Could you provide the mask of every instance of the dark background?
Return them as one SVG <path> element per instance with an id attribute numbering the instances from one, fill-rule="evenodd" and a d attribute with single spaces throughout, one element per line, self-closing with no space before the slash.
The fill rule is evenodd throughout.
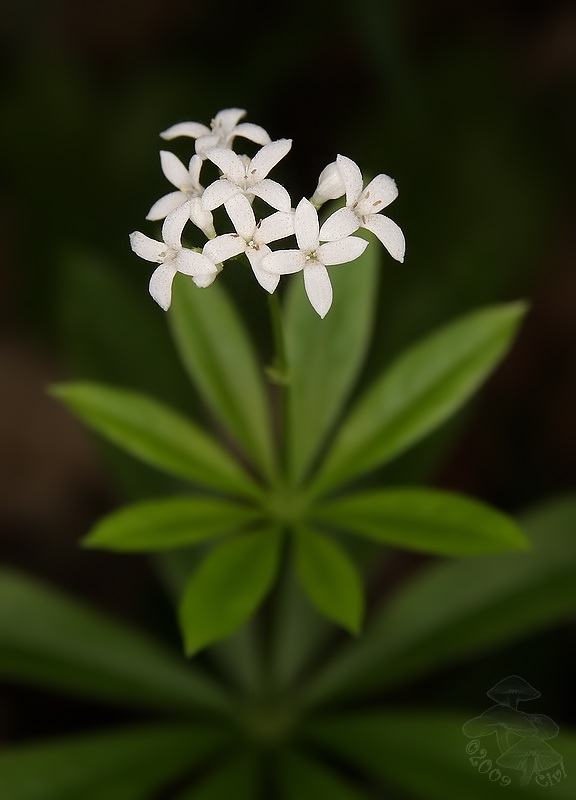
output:
<path id="1" fill-rule="evenodd" d="M 44 393 L 47 384 L 68 376 L 99 379 L 142 389 L 185 409 L 197 408 L 171 350 L 162 313 L 147 296 L 148 268 L 129 251 L 128 234 L 134 229 L 156 234 L 144 217 L 153 201 L 169 190 L 158 164 L 159 131 L 183 119 L 207 122 L 220 109 L 239 105 L 275 138 L 293 137 L 293 150 L 277 172 L 295 199 L 314 190 L 318 173 L 339 151 L 358 161 L 365 173 L 387 172 L 395 177 L 401 193 L 389 213 L 406 232 L 407 256 L 404 266 L 384 259 L 378 327 L 365 379 L 400 348 L 441 322 L 482 304 L 526 297 L 533 306 L 513 352 L 450 436 L 430 442 L 402 460 L 387 477 L 399 481 L 408 475 L 467 492 L 513 513 L 574 488 L 576 473 L 576 259 L 575 254 L 576 8 L 573 2 L 502 2 L 462 4 L 445 0 L 320 5 L 277 3 L 269 9 L 172 0 L 156 3 L 125 0 L 14 2 L 2 11 L 2 116 L 0 140 L 4 180 L 0 202 L 0 546 L 2 561 L 69 590 L 122 617 L 152 630 L 170 616 L 146 560 L 80 551 L 76 544 L 94 520 L 125 498 L 160 493 L 150 474 L 133 472 L 120 460 L 113 467 L 75 420 Z M 0 691 L 0 739 L 9 740 L 108 722 L 116 713 L 10 685 Z M 570 680 L 575 640 L 570 626 L 496 658 L 503 677 L 523 657 L 547 698 L 546 711 L 560 722 L 575 722 L 561 687 Z M 235 275 L 225 277 L 267 355 L 269 350 L 264 300 L 252 284 Z M 440 689 L 449 699 L 449 675 L 421 687 L 421 696 Z M 486 685 L 459 677 L 480 704 Z M 180 139 L 168 148 L 183 155 L 187 143 Z"/>

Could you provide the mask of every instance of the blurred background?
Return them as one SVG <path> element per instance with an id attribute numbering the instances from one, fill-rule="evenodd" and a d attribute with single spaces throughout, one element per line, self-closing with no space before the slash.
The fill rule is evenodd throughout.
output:
<path id="1" fill-rule="evenodd" d="M 474 405 L 453 424 L 395 464 L 384 477 L 392 483 L 421 480 L 469 493 L 512 513 L 574 489 L 576 478 L 576 157 L 576 6 L 569 1 L 456 3 L 452 0 L 370 0 L 361 4 L 274 4 L 263 12 L 241 4 L 228 7 L 201 2 L 126 0 L 30 0 L 5 6 L 0 21 L 2 72 L 0 310 L 0 548 L 2 562 L 66 589 L 116 615 L 153 631 L 167 621 L 175 643 L 178 637 L 165 600 L 145 559 L 81 551 L 77 543 L 96 519 L 126 499 L 163 493 L 158 477 L 101 448 L 45 391 L 49 384 L 67 377 L 90 378 L 145 390 L 185 410 L 202 414 L 171 349 L 164 316 L 146 294 L 150 269 L 129 250 L 128 234 L 137 228 L 153 236 L 158 231 L 143 219 L 152 203 L 170 189 L 160 170 L 158 133 L 176 121 L 209 121 L 220 108 L 248 108 L 248 120 L 263 125 L 274 138 L 293 137 L 293 150 L 276 172 L 295 198 L 313 193 L 320 170 L 340 152 L 358 161 L 366 174 L 389 173 L 401 191 L 389 213 L 407 234 L 406 264 L 383 260 L 378 326 L 364 380 L 401 348 L 440 323 L 482 304 L 528 297 L 532 307 L 515 348 Z M 576 649 L 573 624 L 478 661 L 474 674 L 446 673 L 423 682 L 411 699 L 441 695 L 446 705 L 463 701 L 482 710 L 486 676 L 519 671 L 544 693 L 547 712 L 561 724 L 576 723 L 574 706 L 566 700 Z M 0 690 L 0 742 L 104 725 L 124 713 L 5 683 Z M 260 289 L 243 274 L 223 274 L 267 356 L 270 352 L 266 308 Z M 419 560 L 406 554 L 396 560 L 398 579 Z M 168 146 L 181 155 L 191 152 L 189 139 Z"/>

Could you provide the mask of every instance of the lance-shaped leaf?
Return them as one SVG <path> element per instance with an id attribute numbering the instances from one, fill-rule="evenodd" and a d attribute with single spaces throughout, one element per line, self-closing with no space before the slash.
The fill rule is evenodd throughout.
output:
<path id="1" fill-rule="evenodd" d="M 522 525 L 532 546 L 530 550 L 436 564 L 421 573 L 400 589 L 377 614 L 361 639 L 353 647 L 345 646 L 307 687 L 307 700 L 311 703 L 322 702 L 335 695 L 383 691 L 396 684 L 413 679 L 434 668 L 459 662 L 491 648 L 503 645 L 572 616 L 576 608 L 576 585 L 574 581 L 576 566 L 576 498 L 556 502 L 526 517 Z"/>
<path id="2" fill-rule="evenodd" d="M 257 486 L 232 458 L 209 436 L 184 416 L 153 399 L 135 392 L 92 383 L 80 382 L 59 385 L 51 389 L 52 394 L 64 401 L 86 424 L 115 444 L 145 462 L 178 477 L 186 479 L 199 485 L 220 491 L 251 495 L 258 494 Z"/>
<path id="3" fill-rule="evenodd" d="M 233 797 L 246 798 L 255 798 L 259 796 L 258 784 L 259 774 L 257 761 L 253 753 L 242 753 L 226 760 L 219 759 L 214 771 L 212 772 L 198 784 L 176 796 L 173 800 L 222 800 Z"/>
<path id="4" fill-rule="evenodd" d="M 219 499 L 199 496 L 184 496 L 139 503 L 122 508 L 99 521 L 82 543 L 87 546 L 111 550 L 143 552 L 187 547 L 229 533 L 236 532 L 259 519 L 259 514 L 256 509 Z"/>
<path id="5" fill-rule="evenodd" d="M 351 785 L 348 780 L 338 774 L 319 760 L 295 751 L 290 751 L 280 756 L 278 767 L 278 797 L 284 800 L 318 800 L 322 798 L 333 800 L 368 800 L 368 796 Z"/>
<path id="6" fill-rule="evenodd" d="M 323 614 L 353 633 L 357 633 L 361 626 L 364 604 L 362 584 L 357 570 L 353 562 L 343 549 L 332 539 L 309 527 L 300 526 L 296 532 L 296 566 L 298 575 L 309 598 L 315 607 Z"/>
<path id="7" fill-rule="evenodd" d="M 0 754 L 0 796 L 9 800 L 93 800 L 112 797 L 118 800 L 139 800 L 154 794 L 169 781 L 215 753 L 231 736 L 224 731 L 205 726 L 199 727 L 187 725 L 159 725 L 145 728 L 132 728 L 103 734 L 76 736 L 59 740 L 16 747 Z"/>
<path id="8" fill-rule="evenodd" d="M 302 281 L 292 280 L 286 306 L 285 325 L 286 346 L 291 379 L 288 400 L 289 466 L 292 479 L 297 482 L 305 475 L 331 427 L 341 411 L 362 366 L 373 325 L 374 309 L 377 293 L 377 269 L 381 250 L 372 244 L 354 264 L 336 268 L 331 273 L 334 290 L 334 302 L 326 319 L 320 319 L 308 300 Z"/>
<path id="9" fill-rule="evenodd" d="M 475 500 L 448 492 L 414 488 L 404 488 L 384 491 L 368 491 L 350 495 L 327 502 L 314 510 L 314 518 L 351 533 L 398 547 L 437 554 L 454 556 L 479 555 L 527 547 L 528 543 L 516 522 L 505 515 Z"/>
<path id="10" fill-rule="evenodd" d="M 27 682 L 117 703 L 185 712 L 199 708 L 214 711 L 226 710 L 228 702 L 226 695 L 212 680 L 193 669 L 155 641 L 119 623 L 110 620 L 81 604 L 33 580 L 5 570 L 0 573 L 0 674 L 21 682 Z"/>
<path id="11" fill-rule="evenodd" d="M 500 750 L 491 753 L 479 746 L 467 747 L 470 743 L 461 731 L 467 714 L 399 712 L 350 714 L 326 717 L 308 724 L 304 732 L 306 740 L 350 768 L 365 775 L 368 780 L 375 781 L 384 793 L 378 796 L 397 796 L 426 800 L 443 800 L 461 798 L 480 800 L 497 795 L 499 790 L 515 800 L 541 798 L 546 789 L 553 786 L 554 796 L 563 800 L 571 800 L 574 792 L 569 772 L 576 767 L 576 736 L 568 732 L 554 740 L 554 749 L 564 758 L 565 768 L 559 768 L 555 778 L 553 768 L 540 784 L 535 779 L 527 786 L 520 785 L 520 775 L 512 770 L 500 767 L 496 762 Z"/>
<path id="12" fill-rule="evenodd" d="M 188 279 L 176 276 L 174 295 L 169 317 L 174 338 L 185 367 L 211 412 L 245 450 L 250 459 L 269 477 L 274 471 L 274 458 L 269 410 L 257 359 L 245 328 L 224 289 L 216 283 L 207 288 L 199 289 Z"/>
<path id="13" fill-rule="evenodd" d="M 526 307 L 520 302 L 477 311 L 435 332 L 405 352 L 375 383 L 359 401 L 341 427 L 312 486 L 313 494 L 325 492 L 389 461 L 430 432 L 456 411 L 474 392 L 507 351 Z"/>
<path id="14" fill-rule="evenodd" d="M 271 587 L 277 571 L 282 537 L 277 530 L 264 529 L 254 533 L 242 534 L 216 546 L 206 557 L 190 578 L 184 591 L 180 606 L 180 624 L 187 654 L 192 655 L 202 648 L 231 634 L 253 614 Z"/>

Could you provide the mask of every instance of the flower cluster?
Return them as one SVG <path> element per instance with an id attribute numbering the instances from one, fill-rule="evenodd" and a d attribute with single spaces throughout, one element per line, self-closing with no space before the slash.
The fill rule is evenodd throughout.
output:
<path id="1" fill-rule="evenodd" d="M 189 275 L 198 287 L 209 287 L 223 267 L 223 262 L 244 253 L 260 285 L 270 293 L 274 292 L 282 275 L 302 271 L 307 295 L 313 307 L 322 318 L 327 314 L 332 301 L 332 286 L 326 267 L 353 261 L 363 253 L 368 244 L 365 239 L 352 235 L 362 227 L 375 234 L 395 259 L 403 261 L 405 245 L 402 231 L 393 221 L 379 213 L 398 196 L 393 178 L 380 174 L 365 187 L 360 169 L 351 159 L 340 155 L 322 171 L 312 200 L 302 198 L 294 210 L 287 188 L 267 176 L 289 151 L 292 143 L 290 139 L 271 140 L 267 132 L 258 125 L 240 122 L 246 112 L 236 108 L 219 111 L 209 127 L 195 122 L 178 123 L 160 134 L 167 141 L 183 136 L 195 139 L 195 152 L 187 167 L 172 152 L 160 151 L 161 165 L 165 176 L 176 189 L 155 202 L 147 216 L 147 220 L 164 220 L 161 243 L 139 232 L 131 233 L 130 240 L 133 251 L 143 259 L 159 264 L 152 276 L 149 288 L 152 296 L 165 311 L 171 303 L 172 281 L 177 271 Z M 189 221 L 208 239 L 201 249 L 182 246 L 182 232 Z M 223 205 L 235 231 L 216 235 L 212 212 Z M 320 225 L 318 210 L 326 201 L 344 197 L 346 204 Z M 232 149 L 236 136 L 262 146 L 252 158 L 237 153 Z M 205 188 L 200 184 L 200 173 L 206 159 L 219 169 L 221 176 Z M 252 206 L 256 196 L 271 207 L 275 213 L 257 221 Z M 272 251 L 269 244 L 290 236 L 295 236 L 297 247 Z"/>

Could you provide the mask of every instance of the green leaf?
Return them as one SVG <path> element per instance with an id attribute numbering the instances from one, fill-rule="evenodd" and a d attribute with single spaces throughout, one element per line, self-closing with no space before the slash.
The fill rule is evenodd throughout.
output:
<path id="1" fill-rule="evenodd" d="M 278 772 L 278 796 L 284 800 L 365 800 L 368 796 L 352 787 L 348 781 L 316 759 L 295 751 L 281 755 Z"/>
<path id="2" fill-rule="evenodd" d="M 402 797 L 426 800 L 484 800 L 497 795 L 500 790 L 514 800 L 525 798 L 541 798 L 546 789 L 533 779 L 527 786 L 520 785 L 522 771 L 500 767 L 496 762 L 501 750 L 487 741 L 482 743 L 476 757 L 465 750 L 471 741 L 462 732 L 462 725 L 475 714 L 468 711 L 463 714 L 399 712 L 367 713 L 332 716 L 310 723 L 304 732 L 305 738 L 317 748 L 327 750 L 332 758 L 376 781 L 386 791 L 385 796 L 399 792 Z M 560 773 L 559 782 L 553 781 L 553 795 L 560 800 L 572 800 L 574 792 L 571 776 L 576 768 L 576 736 L 572 733 L 562 733 L 549 743 L 564 760 L 567 781 Z"/>
<path id="3" fill-rule="evenodd" d="M 355 647 L 345 647 L 307 687 L 308 703 L 322 702 L 335 695 L 387 690 L 392 686 L 410 680 L 441 666 L 460 662 L 492 648 L 504 645 L 573 616 L 576 606 L 576 584 L 573 579 L 576 568 L 576 498 L 568 498 L 546 506 L 526 517 L 523 527 L 532 546 L 530 550 L 471 560 L 467 559 L 435 564 L 404 585 L 378 613 Z"/>
<path id="4" fill-rule="evenodd" d="M 367 491 L 332 500 L 314 510 L 314 518 L 351 533 L 398 547 L 443 555 L 462 556 L 478 555 L 528 547 L 528 543 L 517 524 L 512 519 L 477 501 L 453 493 L 422 489 L 403 488 L 384 491 Z"/>
<path id="5" fill-rule="evenodd" d="M 97 524 L 83 542 L 85 546 L 121 551 L 148 551 L 181 548 L 196 544 L 229 533 L 234 533 L 258 519 L 259 515 L 255 509 L 218 499 L 198 496 L 184 496 L 139 503 L 125 507 L 107 516 Z"/>
<path id="6" fill-rule="evenodd" d="M 346 553 L 336 542 L 313 529 L 308 527 L 299 527 L 296 532 L 296 564 L 298 575 L 309 598 L 315 607 L 323 614 L 353 633 L 357 633 L 361 625 L 364 604 L 362 584 L 355 565 Z"/>
<path id="7" fill-rule="evenodd" d="M 212 680 L 191 668 L 153 640 L 103 616 L 81 604 L 28 578 L 3 570 L 0 574 L 0 674 L 21 682 L 27 682 L 110 701 L 145 707 L 167 709 L 182 713 L 197 709 L 220 711 L 227 708 L 228 700 L 224 693 Z"/>
<path id="8" fill-rule="evenodd" d="M 433 333 L 401 355 L 364 395 L 342 425 L 312 487 L 313 494 L 326 492 L 391 460 L 437 427 L 455 412 L 474 392 L 507 351 L 526 307 L 522 302 L 477 311 Z"/>
<path id="9" fill-rule="evenodd" d="M 16 747 L 0 754 L 0 796 L 9 800 L 93 800 L 112 797 L 121 800 L 143 800 L 182 772 L 216 752 L 229 737 L 226 733 L 206 726 L 198 727 L 187 725 L 159 725 L 145 728 L 139 727 L 101 734 L 76 736 L 49 742 Z"/>
<path id="10" fill-rule="evenodd" d="M 285 337 L 291 380 L 288 396 L 289 466 L 292 479 L 296 482 L 302 479 L 342 409 L 361 369 L 372 329 L 377 291 L 377 271 L 381 250 L 372 244 L 354 264 L 332 269 L 331 274 L 334 290 L 334 302 L 326 318 L 321 320 L 311 306 L 305 292 L 302 280 L 292 280 L 287 300 L 285 318 Z"/>
<path id="11" fill-rule="evenodd" d="M 186 369 L 211 411 L 245 450 L 247 454 L 268 477 L 274 473 L 274 458 L 269 411 L 263 381 L 254 350 L 242 322 L 224 289 L 216 283 L 205 289 L 198 289 L 189 278 L 177 275 L 169 317 L 175 341 Z"/>
<path id="12" fill-rule="evenodd" d="M 66 403 L 85 423 L 117 445 L 143 461 L 169 473 L 209 488 L 252 496 L 259 493 L 257 487 L 249 477 L 214 440 L 181 414 L 146 396 L 130 391 L 87 382 L 61 384 L 51 389 L 51 393 Z"/>
<path id="13" fill-rule="evenodd" d="M 231 634 L 251 616 L 261 602 L 273 583 L 277 570 L 280 552 L 281 537 L 275 529 L 265 529 L 255 533 L 243 534 L 215 547 L 207 556 L 190 578 L 185 589 L 180 606 L 180 623 L 185 643 L 186 654 L 192 655 L 202 648 Z"/>
<path id="14" fill-rule="evenodd" d="M 243 753 L 227 760 L 219 759 L 216 770 L 212 772 L 201 782 L 178 796 L 173 800 L 223 800 L 227 798 L 238 797 L 242 800 L 250 800 L 259 796 L 258 787 L 258 767 L 255 757 L 247 753 Z"/>

